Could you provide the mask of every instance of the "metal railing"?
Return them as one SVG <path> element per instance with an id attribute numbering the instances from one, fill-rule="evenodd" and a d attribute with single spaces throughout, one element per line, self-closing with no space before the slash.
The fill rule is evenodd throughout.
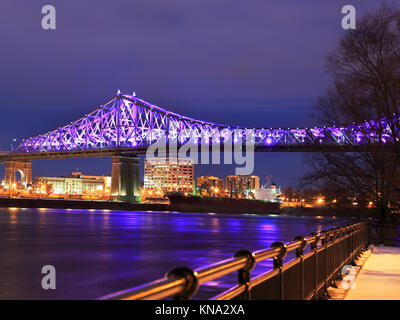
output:
<path id="1" fill-rule="evenodd" d="M 274 242 L 270 248 L 253 252 L 246 250 L 240 250 L 231 258 L 199 269 L 193 270 L 187 267 L 179 267 L 172 270 L 163 278 L 140 286 L 113 293 L 99 298 L 103 300 L 115 299 L 134 300 L 156 300 L 172 297 L 179 300 L 190 299 L 197 293 L 199 287 L 203 284 L 234 272 L 238 272 L 238 284 L 232 288 L 212 298 L 212 300 L 249 299 L 316 299 L 328 296 L 327 288 L 340 278 L 343 265 L 354 264 L 355 258 L 365 249 L 368 243 L 368 222 L 363 222 L 316 233 L 312 233 L 305 237 L 299 236 L 289 243 Z M 256 277 L 251 278 L 250 273 L 257 263 L 269 259 L 273 259 L 273 269 Z M 282 263 L 285 257 L 290 251 L 295 251 L 296 257 L 286 263 Z M 309 244 L 309 251 L 305 252 Z"/>

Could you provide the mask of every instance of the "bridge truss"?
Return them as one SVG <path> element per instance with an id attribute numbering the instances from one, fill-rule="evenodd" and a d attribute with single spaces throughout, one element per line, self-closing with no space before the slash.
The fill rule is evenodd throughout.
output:
<path id="1" fill-rule="evenodd" d="M 371 142 L 387 143 L 391 141 L 393 136 L 389 125 L 385 120 L 377 121 L 367 121 L 361 124 L 352 124 L 345 126 L 339 126 L 304 128 L 257 128 L 235 127 L 197 120 L 174 113 L 149 103 L 135 96 L 119 94 L 93 111 L 76 121 L 41 135 L 23 140 L 17 148 L 17 153 L 23 154 L 42 153 L 68 153 L 100 150 L 127 150 L 142 153 L 151 145 L 163 139 L 168 143 L 175 142 L 180 146 L 188 143 L 200 145 L 217 143 L 223 145 L 229 142 L 245 144 L 246 140 L 254 145 L 256 151 L 317 151 L 323 148 L 345 147 L 351 150 Z"/>

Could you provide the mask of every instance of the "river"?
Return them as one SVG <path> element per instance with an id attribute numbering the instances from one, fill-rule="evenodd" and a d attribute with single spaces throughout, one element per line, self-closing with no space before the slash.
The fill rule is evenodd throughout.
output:
<path id="1" fill-rule="evenodd" d="M 346 224 L 343 220 L 328 218 L 246 215 L 181 213 L 169 212 L 133 212 L 113 211 L 0 208 L 0 299 L 93 299 L 115 291 L 142 284 L 159 278 L 175 266 L 201 267 L 231 257 L 238 249 L 249 249 L 253 251 L 265 248 L 275 241 L 289 241 L 298 235 L 305 235 L 314 231 L 318 232 L 336 226 Z M 236 274 L 210 283 L 199 291 L 198 298 L 207 298 L 234 285 Z M 44 290 L 41 286 L 42 276 L 41 270 L 44 265 L 53 265 L 56 270 L 56 290 Z M 258 264 L 253 274 L 258 274 L 271 268 L 271 260 Z"/>

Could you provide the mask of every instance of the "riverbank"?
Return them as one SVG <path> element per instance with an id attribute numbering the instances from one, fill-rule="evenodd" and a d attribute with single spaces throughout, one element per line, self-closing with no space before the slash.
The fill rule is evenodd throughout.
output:
<path id="1" fill-rule="evenodd" d="M 331 217 L 333 216 L 347 218 L 378 218 L 375 208 L 338 208 L 316 207 L 312 208 L 308 207 L 283 207 L 283 214 L 291 216 L 299 216 L 297 217 L 306 216 L 320 216 L 327 217 L 327 216 Z"/>
<path id="2" fill-rule="evenodd" d="M 329 217 L 333 216 L 347 218 L 376 218 L 374 209 L 368 208 L 344 208 L 340 209 L 334 208 L 317 208 L 295 207 L 284 207 L 278 212 L 276 208 L 265 206 L 262 208 L 257 207 L 251 208 L 252 201 L 250 201 L 244 205 L 234 207 L 225 205 L 221 210 L 221 204 L 208 203 L 205 209 L 199 203 L 187 201 L 181 206 L 164 203 L 134 203 L 107 201 L 85 200 L 49 199 L 15 198 L 0 198 L 0 207 L 31 208 L 70 209 L 118 210 L 125 211 L 166 211 L 214 213 L 246 214 L 250 213 L 263 214 L 279 214 L 297 217 L 311 217 L 316 216 Z"/>
<path id="3" fill-rule="evenodd" d="M 198 198 L 201 200 L 194 201 L 189 198 L 188 201 L 172 202 L 171 204 L 163 203 L 134 203 L 107 201 L 73 200 L 57 199 L 5 198 L 0 198 L 0 207 L 31 208 L 68 209 L 82 209 L 105 210 L 138 211 L 169 211 L 182 212 L 205 213 L 246 214 L 280 214 L 279 205 L 259 201 L 245 200 L 219 199 L 206 199 Z"/>
<path id="4" fill-rule="evenodd" d="M 28 199 L 0 198 L 0 207 L 30 208 L 38 208 L 61 209 L 83 209 L 106 210 L 140 211 L 168 211 L 168 205 L 164 204 L 133 203 L 121 202 L 96 201 L 78 200 L 41 199 Z"/>

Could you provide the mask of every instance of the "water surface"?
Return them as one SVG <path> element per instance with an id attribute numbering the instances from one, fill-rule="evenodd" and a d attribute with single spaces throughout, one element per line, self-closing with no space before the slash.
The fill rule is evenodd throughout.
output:
<path id="1" fill-rule="evenodd" d="M 0 209 L 0 299 L 93 299 L 118 290 L 137 285 L 159 278 L 175 266 L 186 266 L 197 268 L 229 258 L 239 249 L 248 249 L 253 251 L 266 248 L 274 241 L 289 241 L 298 235 L 303 235 L 347 223 L 334 218 L 306 218 L 278 216 L 179 213 L 165 212 L 136 212 L 46 209 Z M 199 298 L 209 297 L 234 284 L 236 274 L 210 283 L 199 292 Z M 44 265 L 53 265 L 56 269 L 56 290 L 43 290 L 41 286 L 42 277 L 41 270 Z M 271 267 L 271 260 L 258 264 L 253 274 L 264 272 Z"/>

